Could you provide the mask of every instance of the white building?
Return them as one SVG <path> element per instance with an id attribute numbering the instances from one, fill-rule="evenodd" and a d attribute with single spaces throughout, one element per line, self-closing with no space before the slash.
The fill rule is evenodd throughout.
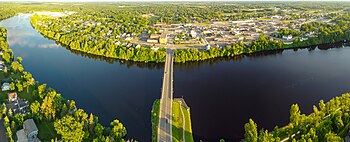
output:
<path id="1" fill-rule="evenodd" d="M 206 50 L 210 50 L 210 45 L 208 44 L 207 43 Z"/>
<path id="2" fill-rule="evenodd" d="M 294 37 L 292 35 L 288 35 L 287 37 L 287 35 L 283 35 L 283 37 L 281 38 L 288 40 L 292 39 Z"/>
<path id="3" fill-rule="evenodd" d="M 17 142 L 40 142 L 40 141 L 37 137 L 38 133 L 38 129 L 33 119 L 28 119 L 23 122 L 23 129 L 20 130 L 16 132 L 17 138 L 18 138 Z"/>
<path id="4" fill-rule="evenodd" d="M 197 32 L 193 30 L 191 30 L 190 33 L 193 38 L 197 37 Z"/>
<path id="5" fill-rule="evenodd" d="M 6 91 L 10 90 L 10 84 L 8 83 L 3 83 L 2 87 L 2 91 Z"/>
<path id="6" fill-rule="evenodd" d="M 156 51 L 160 48 L 158 47 L 151 47 L 151 50 Z"/>

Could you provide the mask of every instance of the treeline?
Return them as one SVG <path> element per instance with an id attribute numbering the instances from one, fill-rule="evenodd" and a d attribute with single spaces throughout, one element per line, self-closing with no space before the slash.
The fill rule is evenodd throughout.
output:
<path id="1" fill-rule="evenodd" d="M 104 142 L 116 142 L 125 141 L 124 138 L 126 134 L 126 128 L 118 120 L 114 120 L 109 127 L 102 126 L 98 121 L 98 117 L 92 114 L 88 114 L 82 109 L 77 108 L 75 101 L 65 99 L 52 88 L 47 88 L 45 84 L 39 84 L 32 76 L 29 72 L 26 72 L 21 64 L 23 58 L 19 57 L 15 60 L 13 58 L 13 54 L 12 50 L 8 48 L 8 44 L 6 40 L 6 29 L 1 27 L 0 28 L 0 50 L 4 53 L 2 56 L 6 66 L 11 67 L 10 69 L 5 68 L 3 72 L 5 78 L 1 78 L 8 80 L 10 84 L 10 90 L 18 93 L 19 97 L 30 102 L 29 108 L 30 112 L 26 115 L 22 115 L 13 111 L 15 110 L 7 109 L 6 104 L 7 101 L 2 100 L 2 103 L 0 107 L 0 118 L 3 118 L 6 131 L 9 141 L 14 142 L 17 138 L 15 137 L 17 130 L 21 129 L 23 124 L 24 120 L 32 118 L 34 119 L 37 125 L 44 125 L 53 124 L 53 128 L 46 126 L 47 130 L 39 130 L 39 138 L 45 141 L 51 141 L 51 139 L 47 140 L 47 138 L 52 138 L 52 141 L 75 141 L 79 142 L 83 141 Z M 45 133 L 45 131 L 51 131 L 58 137 L 46 136 L 43 137 L 40 133 Z M 1 95 L 6 95 L 6 93 L 2 93 Z"/>
<path id="2" fill-rule="evenodd" d="M 118 43 L 119 39 L 112 36 L 108 36 L 107 32 L 111 34 L 115 32 L 115 30 L 111 30 L 111 27 L 100 26 L 93 26 L 87 27 L 81 23 L 71 23 L 71 18 L 64 17 L 57 20 L 55 18 L 44 16 L 35 15 L 31 17 L 31 23 L 40 33 L 61 43 L 70 47 L 70 49 L 80 51 L 91 54 L 120 59 L 144 62 L 165 62 L 165 49 L 151 50 L 150 47 L 145 47 L 133 45 L 128 46 Z M 311 33 L 314 35 L 306 40 L 298 37 L 294 39 L 293 44 L 284 44 L 280 41 L 261 35 L 257 40 L 245 45 L 241 42 L 235 43 L 223 48 L 210 48 L 209 50 L 203 51 L 194 48 L 175 51 L 175 62 L 197 61 L 220 57 L 230 57 L 246 53 L 250 53 L 269 50 L 273 50 L 287 48 L 291 48 L 315 45 L 327 43 L 332 43 L 344 40 L 349 40 L 350 36 L 349 23 L 345 22 L 346 20 L 350 20 L 347 15 L 342 15 L 337 18 L 334 23 L 327 23 L 313 22 L 302 25 L 300 30 L 289 30 L 281 29 L 278 37 L 285 35 L 301 36 L 301 34 Z M 64 31 L 68 27 L 72 29 Z M 76 15 L 72 17 L 78 18 Z M 131 33 L 126 31 L 122 32 Z"/>
<path id="3" fill-rule="evenodd" d="M 30 20 L 32 24 L 40 33 L 61 43 L 70 47 L 70 49 L 84 52 L 96 55 L 127 60 L 147 62 L 164 62 L 166 53 L 164 47 L 156 51 L 150 49 L 150 47 L 138 47 L 134 46 L 130 47 L 120 44 L 115 43 L 119 40 L 114 38 L 114 36 L 105 37 L 111 27 L 107 29 L 101 30 L 96 31 L 97 26 L 92 26 L 88 29 L 86 26 L 88 33 L 75 32 L 71 32 L 71 29 L 67 31 L 60 31 L 63 29 L 68 27 L 59 27 L 62 26 L 53 22 L 59 22 L 50 18 L 45 16 L 33 15 Z M 53 23 L 48 27 L 40 26 L 39 23 L 49 23 L 47 22 Z M 90 34 L 90 28 L 94 28 L 94 32 Z M 71 26 L 72 29 L 76 26 Z M 80 30 L 82 29 L 76 29 L 75 31 Z M 102 29 L 105 27 L 99 27 Z M 115 31 L 111 31 L 112 34 Z M 81 24 L 77 27 L 82 26 Z"/>
<path id="4" fill-rule="evenodd" d="M 209 59 L 219 57 L 231 57 L 239 55 L 245 53 L 250 53 L 269 50 L 283 49 L 284 47 L 282 42 L 280 41 L 275 40 L 267 38 L 263 33 L 258 39 L 254 41 L 247 45 L 246 45 L 242 42 L 235 43 L 231 45 L 227 46 L 223 48 L 215 47 L 205 51 L 201 51 L 196 48 L 192 48 L 179 50 L 175 50 L 174 54 L 175 56 L 174 61 L 176 62 L 197 61 Z"/>
<path id="5" fill-rule="evenodd" d="M 305 24 L 301 26 L 301 31 L 304 33 L 314 33 L 314 36 L 312 36 L 308 37 L 308 40 L 301 41 L 299 38 L 295 39 L 293 44 L 289 45 L 284 45 L 285 47 L 292 48 L 304 46 L 317 45 L 322 44 L 333 43 L 342 41 L 346 40 L 346 41 L 350 40 L 350 24 L 349 19 L 350 21 L 350 16 L 347 12 L 347 14 L 340 15 L 330 23 L 313 22 L 311 23 Z"/>
<path id="6" fill-rule="evenodd" d="M 318 107 L 313 105 L 313 113 L 306 115 L 301 113 L 297 104 L 292 105 L 290 111 L 290 123 L 286 126 L 279 128 L 276 126 L 274 130 L 270 132 L 266 130 L 262 129 L 259 132 L 257 129 L 257 124 L 251 119 L 244 125 L 245 131 L 245 141 L 250 142 L 279 142 L 283 140 L 285 141 L 300 142 L 342 142 L 348 133 L 349 128 L 350 124 L 350 94 L 348 93 L 332 99 L 326 103 L 322 100 L 319 102 Z"/>

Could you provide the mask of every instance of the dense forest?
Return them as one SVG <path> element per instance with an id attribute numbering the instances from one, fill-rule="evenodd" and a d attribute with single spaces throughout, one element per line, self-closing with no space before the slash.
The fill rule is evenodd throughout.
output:
<path id="1" fill-rule="evenodd" d="M 301 142 L 313 142 L 317 141 L 322 142 L 342 142 L 346 136 L 347 136 L 350 124 L 350 115 L 349 117 L 350 109 L 350 94 L 348 93 L 332 99 L 326 103 L 322 100 L 319 102 L 318 106 L 313 106 L 313 113 L 306 115 L 301 113 L 297 104 L 292 105 L 290 111 L 290 123 L 286 126 L 280 128 L 276 126 L 274 130 L 270 132 L 266 130 L 262 129 L 258 131 L 256 123 L 251 119 L 244 125 L 245 131 L 245 141 L 250 142 L 267 142 L 265 141 L 274 142 L 284 141 Z"/>

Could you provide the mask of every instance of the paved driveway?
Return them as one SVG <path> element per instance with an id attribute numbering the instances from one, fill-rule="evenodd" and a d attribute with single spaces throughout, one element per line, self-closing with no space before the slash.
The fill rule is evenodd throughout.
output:
<path id="1" fill-rule="evenodd" d="M 0 120 L 0 142 L 8 142 L 6 134 L 6 130 L 3 123 L 3 120 Z"/>

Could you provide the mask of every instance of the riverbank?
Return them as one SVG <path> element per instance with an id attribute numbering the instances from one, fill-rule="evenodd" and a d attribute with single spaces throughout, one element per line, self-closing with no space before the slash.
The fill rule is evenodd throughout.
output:
<path id="1" fill-rule="evenodd" d="M 260 139 L 267 141 L 279 141 L 283 142 L 300 140 L 315 141 L 323 140 L 332 141 L 336 141 L 338 142 L 343 141 L 346 136 L 350 136 L 349 130 L 349 126 L 350 120 L 348 119 L 349 115 L 350 101 L 350 93 L 346 93 L 341 95 L 334 98 L 327 102 L 320 100 L 318 106 L 314 105 L 313 108 L 314 111 L 307 115 L 300 112 L 298 104 L 292 104 L 290 111 L 290 120 L 289 124 L 285 126 L 280 128 L 276 127 L 273 131 L 269 132 L 268 130 L 261 129 L 258 134 L 257 124 L 251 119 L 244 125 L 245 131 L 245 140 L 250 141 Z"/>
<path id="2" fill-rule="evenodd" d="M 176 97 L 173 101 L 172 114 L 173 112 L 172 123 L 172 127 L 173 141 L 176 142 L 181 142 L 179 141 L 186 142 L 193 142 L 194 140 L 192 134 L 192 129 L 190 113 L 190 109 L 184 101 L 183 99 L 177 99 Z M 153 108 L 151 112 L 152 114 L 152 121 L 151 119 L 152 125 L 152 142 L 156 142 L 157 140 L 158 121 L 159 113 L 159 99 L 156 99 L 153 105 Z"/>
<path id="3" fill-rule="evenodd" d="M 30 20 L 32 27 L 44 36 L 54 40 L 65 46 L 69 47 L 69 49 L 84 52 L 90 54 L 111 58 L 127 60 L 139 62 L 165 62 L 165 51 L 163 47 L 156 50 L 150 47 L 118 45 L 110 40 L 106 40 L 96 39 L 95 37 L 87 36 L 82 33 L 69 32 L 65 32 L 58 30 L 51 26 L 59 20 L 49 16 L 45 16 L 33 15 Z M 321 32 L 317 34 L 317 36 L 310 37 L 306 40 L 296 40 L 291 43 L 293 44 L 285 44 L 280 40 L 276 40 L 261 34 L 259 38 L 251 42 L 238 42 L 228 45 L 225 47 L 213 47 L 206 50 L 201 50 L 196 48 L 180 49 L 176 49 L 174 55 L 174 61 L 179 63 L 199 61 L 223 57 L 231 57 L 246 54 L 250 54 L 258 52 L 271 51 L 283 49 L 294 49 L 330 43 L 334 43 L 350 39 L 350 29 L 342 29 L 342 31 L 336 30 L 325 33 Z M 94 45 L 96 41 L 101 42 L 97 45 Z M 337 25 L 341 25 L 343 23 L 334 23 Z M 49 23 L 52 24 L 45 25 Z M 327 23 L 325 23 L 328 27 Z"/>
<path id="4" fill-rule="evenodd" d="M 60 139 L 64 141 L 104 141 L 109 138 L 112 141 L 120 141 L 125 137 L 126 133 L 125 127 L 117 120 L 114 120 L 111 124 L 112 130 L 108 132 L 104 130 L 111 129 L 101 125 L 98 121 L 98 117 L 92 114 L 88 114 L 82 109 L 78 109 L 74 100 L 68 100 L 64 98 L 52 88 L 47 88 L 45 84 L 41 84 L 37 81 L 35 81 L 31 74 L 25 70 L 21 63 L 23 59 L 20 57 L 14 58 L 14 53 L 9 47 L 7 41 L 7 30 L 0 27 L 0 45 L 2 54 L 1 57 L 2 57 L 0 77 L 2 88 L 0 95 L 1 110 L 0 115 L 4 120 L 4 124 L 8 140 L 15 141 L 18 139 L 16 134 L 22 127 L 24 120 L 33 119 L 38 127 L 38 138 L 43 141 L 59 140 Z M 14 99 L 17 103 L 10 101 Z M 69 129 L 71 131 L 65 131 Z"/>

